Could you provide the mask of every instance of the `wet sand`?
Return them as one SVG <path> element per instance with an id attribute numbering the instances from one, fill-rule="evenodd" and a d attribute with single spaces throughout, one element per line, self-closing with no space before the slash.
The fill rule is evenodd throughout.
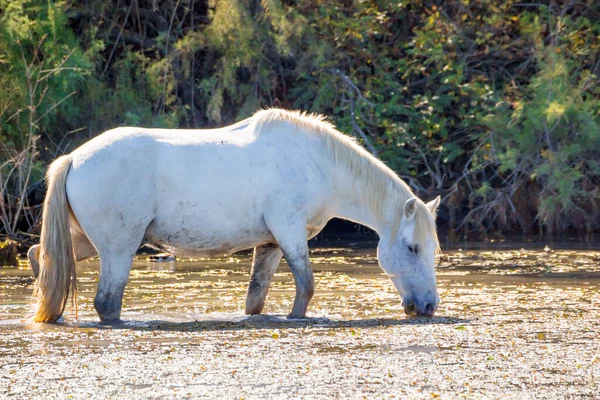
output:
<path id="1" fill-rule="evenodd" d="M 92 304 L 98 273 L 98 261 L 79 264 L 79 320 L 74 322 L 74 311 L 68 306 L 65 323 L 53 325 L 28 323 L 25 318 L 33 280 L 26 264 L 19 268 L 0 268 L 0 398 L 300 398 L 600 398 L 600 251 L 493 250 L 449 251 L 441 257 L 438 272 L 441 305 L 435 318 L 405 318 L 399 297 L 388 278 L 378 268 L 373 250 L 315 249 L 311 255 L 316 282 L 316 294 L 309 308 L 309 319 L 295 321 L 284 318 L 293 303 L 293 278 L 283 262 L 271 288 L 263 316 L 245 317 L 242 312 L 250 265 L 250 256 L 157 263 L 136 260 L 124 300 L 123 325 L 100 326 Z"/>

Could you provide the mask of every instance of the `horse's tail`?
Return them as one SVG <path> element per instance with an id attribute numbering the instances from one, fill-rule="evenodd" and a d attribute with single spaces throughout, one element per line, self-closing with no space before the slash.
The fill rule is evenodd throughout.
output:
<path id="1" fill-rule="evenodd" d="M 70 221 L 71 211 L 66 192 L 66 180 L 73 160 L 70 154 L 59 158 L 50 165 L 46 176 L 47 184 L 47 191 L 43 208 L 41 236 L 41 247 L 38 258 L 39 266 L 39 274 L 35 283 L 33 293 L 34 310 L 33 321 L 38 322 L 55 322 L 62 314 L 66 305 L 70 288 L 72 298 L 76 303 L 76 280 L 75 259 L 70 229 Z"/>

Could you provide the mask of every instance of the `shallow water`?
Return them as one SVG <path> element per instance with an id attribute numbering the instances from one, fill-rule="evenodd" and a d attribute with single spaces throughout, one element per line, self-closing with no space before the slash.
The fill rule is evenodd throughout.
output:
<path id="1" fill-rule="evenodd" d="M 435 318 L 405 318 L 400 297 L 377 265 L 374 249 L 314 249 L 311 254 L 317 290 L 309 309 L 309 319 L 295 321 L 284 318 L 293 305 L 294 281 L 285 263 L 280 266 L 270 290 L 263 316 L 245 317 L 243 311 L 251 257 L 248 253 L 220 259 L 181 260 L 155 264 L 142 257 L 135 261 L 125 296 L 122 317 L 126 322 L 118 326 L 101 326 L 92 304 L 98 277 L 98 261 L 78 264 L 79 319 L 75 322 L 73 309 L 67 306 L 66 323 L 51 325 L 29 323 L 26 318 L 33 279 L 26 264 L 18 268 L 0 268 L 0 394 L 32 398 L 58 392 L 76 397 L 125 396 L 129 398 L 205 396 L 248 397 L 369 397 L 373 394 L 430 398 L 440 395 L 531 397 L 597 396 L 600 391 L 600 251 L 585 250 L 515 249 L 502 248 L 444 252 L 437 267 L 441 305 Z"/>

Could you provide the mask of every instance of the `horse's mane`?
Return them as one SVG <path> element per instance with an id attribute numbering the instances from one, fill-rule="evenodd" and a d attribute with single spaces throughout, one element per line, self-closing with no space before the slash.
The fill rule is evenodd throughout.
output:
<path id="1" fill-rule="evenodd" d="M 398 231 L 404 205 L 407 200 L 415 196 L 409 186 L 396 175 L 390 168 L 359 145 L 355 139 L 340 132 L 322 115 L 296 111 L 291 111 L 280 109 L 266 109 L 256 113 L 252 118 L 259 133 L 266 124 L 272 122 L 287 122 L 311 132 L 321 135 L 324 139 L 333 161 L 336 166 L 349 172 L 361 186 L 358 192 L 362 195 L 361 202 L 373 212 L 380 222 L 391 222 L 393 226 L 393 236 Z M 439 247 L 434 218 L 422 201 L 417 201 L 415 230 L 413 241 L 422 248 L 427 238 L 430 237 L 434 239 L 437 251 Z M 396 210 L 393 221 L 384 221 L 388 209 Z"/>

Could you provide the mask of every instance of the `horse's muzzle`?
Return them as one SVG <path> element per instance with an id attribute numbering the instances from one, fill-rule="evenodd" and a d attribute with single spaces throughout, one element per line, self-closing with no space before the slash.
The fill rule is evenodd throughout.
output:
<path id="1" fill-rule="evenodd" d="M 404 310 L 407 315 L 426 316 L 433 316 L 437 309 L 438 303 L 437 301 L 433 302 L 426 301 L 416 302 L 411 299 L 403 300 Z"/>

